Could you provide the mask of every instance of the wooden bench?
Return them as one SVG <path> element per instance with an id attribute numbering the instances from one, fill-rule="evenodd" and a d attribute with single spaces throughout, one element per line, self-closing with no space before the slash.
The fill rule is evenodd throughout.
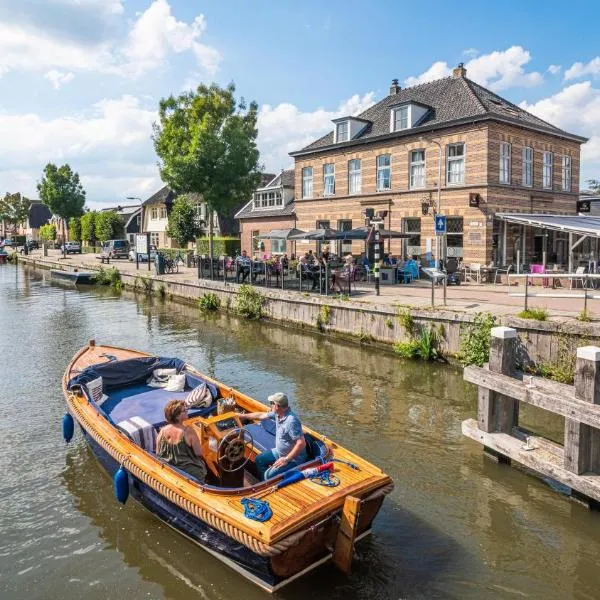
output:
<path id="1" fill-rule="evenodd" d="M 106 261 L 106 264 L 110 264 L 110 256 L 106 255 L 97 255 L 96 258 L 100 260 L 103 265 Z"/>

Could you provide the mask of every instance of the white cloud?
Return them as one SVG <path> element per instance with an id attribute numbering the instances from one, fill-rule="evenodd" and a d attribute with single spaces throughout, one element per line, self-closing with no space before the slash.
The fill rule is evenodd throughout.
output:
<path id="1" fill-rule="evenodd" d="M 587 63 L 577 62 L 573 64 L 570 68 L 565 71 L 564 78 L 566 81 L 588 75 L 596 76 L 600 74 L 600 57 L 596 57 Z"/>
<path id="2" fill-rule="evenodd" d="M 311 112 L 303 112 L 297 107 L 290 103 L 282 103 L 276 106 L 264 105 L 260 108 L 258 119 L 258 146 L 261 153 L 261 160 L 268 171 L 276 172 L 282 168 L 286 168 L 293 164 L 293 160 L 287 153 L 300 149 L 333 129 L 332 120 L 339 117 L 359 114 L 374 103 L 374 91 L 361 96 L 357 94 L 341 103 L 336 110 L 330 111 L 320 108 Z"/>
<path id="3" fill-rule="evenodd" d="M 476 57 L 480 54 L 479 50 L 478 50 L 474 48 L 468 48 L 470 49 L 463 50 L 462 54 L 470 58 L 474 58 Z"/>
<path id="4" fill-rule="evenodd" d="M 484 86 L 497 91 L 512 87 L 531 87 L 543 83 L 543 76 L 537 71 L 525 72 L 525 66 L 531 61 L 531 54 L 520 46 L 513 46 L 503 51 L 496 51 L 476 57 L 465 64 L 468 77 Z M 438 79 L 449 75 L 452 71 L 447 62 L 437 61 L 427 70 L 418 76 L 405 79 L 405 85 L 410 86 Z"/>
<path id="5" fill-rule="evenodd" d="M 562 67 L 561 65 L 555 65 L 553 64 L 548 67 L 547 71 L 553 75 L 555 75 L 559 73 L 561 71 Z"/>
<path id="6" fill-rule="evenodd" d="M 58 90 L 63 85 L 71 82 L 74 78 L 74 74 L 71 72 L 66 73 L 54 69 L 45 73 L 44 77 L 50 81 L 54 88 L 54 89 Z"/>

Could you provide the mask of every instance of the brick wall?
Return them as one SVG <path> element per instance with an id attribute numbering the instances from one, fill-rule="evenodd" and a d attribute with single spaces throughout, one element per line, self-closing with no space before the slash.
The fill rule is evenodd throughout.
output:
<path id="1" fill-rule="evenodd" d="M 276 217 L 247 218 L 240 221 L 241 250 L 247 250 L 248 254 L 252 254 L 253 245 L 252 244 L 252 232 L 257 231 L 261 234 L 267 233 L 274 229 L 288 229 L 296 227 L 293 214 L 288 216 Z M 272 253 L 271 243 L 269 240 L 265 240 L 265 252 Z M 288 242 L 286 250 L 289 256 L 291 252 L 291 242 Z"/>

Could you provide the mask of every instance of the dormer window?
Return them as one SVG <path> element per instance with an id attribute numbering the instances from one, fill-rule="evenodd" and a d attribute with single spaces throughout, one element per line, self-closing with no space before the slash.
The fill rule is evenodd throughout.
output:
<path id="1" fill-rule="evenodd" d="M 398 108 L 394 112 L 394 131 L 397 131 L 409 128 L 409 106 L 403 106 Z"/>
<path id="2" fill-rule="evenodd" d="M 390 132 L 393 132 L 405 130 L 420 124 L 425 116 L 429 111 L 429 107 L 413 102 L 407 102 L 407 103 L 391 107 L 390 120 Z"/>
<path id="3" fill-rule="evenodd" d="M 352 140 L 360 136 L 360 135 L 371 122 L 357 117 L 343 117 L 338 119 L 334 119 L 333 122 L 335 124 L 334 137 L 334 143 L 340 143 Z"/>
<path id="4" fill-rule="evenodd" d="M 349 121 L 345 121 L 340 123 L 337 123 L 336 128 L 336 142 L 343 142 L 349 140 Z"/>

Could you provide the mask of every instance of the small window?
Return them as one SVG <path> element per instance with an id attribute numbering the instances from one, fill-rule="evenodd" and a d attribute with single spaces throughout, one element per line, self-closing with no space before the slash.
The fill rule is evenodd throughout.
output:
<path id="1" fill-rule="evenodd" d="M 448 185 L 464 184 L 465 160 L 465 143 L 448 144 L 447 151 L 447 181 Z"/>
<path id="2" fill-rule="evenodd" d="M 260 250 L 261 241 L 259 235 L 260 237 L 260 231 L 258 230 L 254 230 L 251 232 L 252 244 L 252 248 L 255 252 L 256 251 Z"/>
<path id="3" fill-rule="evenodd" d="M 282 194 L 279 192 L 275 194 L 275 205 L 279 207 L 281 207 L 283 204 Z"/>
<path id="4" fill-rule="evenodd" d="M 151 232 L 150 235 L 150 241 L 151 245 L 153 245 L 157 248 L 159 245 L 159 233 L 157 232 Z"/>
<path id="5" fill-rule="evenodd" d="M 376 160 L 377 170 L 376 176 L 377 186 L 377 191 L 390 190 L 391 188 L 391 156 L 388 154 L 377 156 Z"/>
<path id="6" fill-rule="evenodd" d="M 271 207 L 275 206 L 275 193 L 273 192 L 269 192 L 268 195 L 268 206 Z"/>
<path id="7" fill-rule="evenodd" d="M 312 167 L 307 167 L 302 169 L 302 198 L 313 198 L 313 171 Z"/>
<path id="8" fill-rule="evenodd" d="M 282 254 L 286 252 L 286 240 L 282 239 L 280 240 L 274 239 L 272 240 L 271 241 L 271 250 L 273 254 Z"/>
<path id="9" fill-rule="evenodd" d="M 323 169 L 323 192 L 325 196 L 333 195 L 335 192 L 335 170 L 333 162 L 328 164 L 324 164 Z"/>
<path id="10" fill-rule="evenodd" d="M 415 150 L 410 153 L 410 189 L 423 188 L 425 185 L 425 150 Z"/>
<path id="11" fill-rule="evenodd" d="M 348 165 L 349 187 L 349 194 L 357 194 L 361 192 L 361 159 L 354 159 L 349 161 Z"/>
<path id="12" fill-rule="evenodd" d="M 500 144 L 499 169 L 499 182 L 505 184 L 510 184 L 511 170 L 511 145 L 505 141 Z"/>
<path id="13" fill-rule="evenodd" d="M 523 147 L 523 169 L 522 184 L 529 187 L 533 186 L 533 149 L 530 147 Z"/>
<path id="14" fill-rule="evenodd" d="M 548 189 L 552 189 L 552 169 L 553 157 L 552 152 L 543 152 L 543 175 L 542 179 L 543 183 L 543 188 Z"/>
<path id="15" fill-rule="evenodd" d="M 561 177 L 562 191 L 571 191 L 571 157 L 566 155 L 562 157 L 562 170 Z"/>
<path id="16" fill-rule="evenodd" d="M 394 131 L 399 131 L 408 128 L 409 124 L 409 106 L 404 106 L 398 108 L 394 110 Z"/>
<path id="17" fill-rule="evenodd" d="M 421 256 L 421 218 L 404 218 L 402 221 L 402 231 L 413 235 L 405 240 L 404 252 L 404 256 L 407 260 L 415 256 Z"/>
<path id="18" fill-rule="evenodd" d="M 157 220 L 158 218 L 158 209 L 157 207 L 153 207 L 151 210 L 151 220 Z"/>
<path id="19" fill-rule="evenodd" d="M 336 142 L 343 142 L 349 140 L 349 122 L 347 121 L 336 124 Z"/>
<path id="20" fill-rule="evenodd" d="M 161 207 L 160 210 L 160 218 L 162 219 L 166 219 L 167 217 L 167 211 L 166 207 Z"/>

